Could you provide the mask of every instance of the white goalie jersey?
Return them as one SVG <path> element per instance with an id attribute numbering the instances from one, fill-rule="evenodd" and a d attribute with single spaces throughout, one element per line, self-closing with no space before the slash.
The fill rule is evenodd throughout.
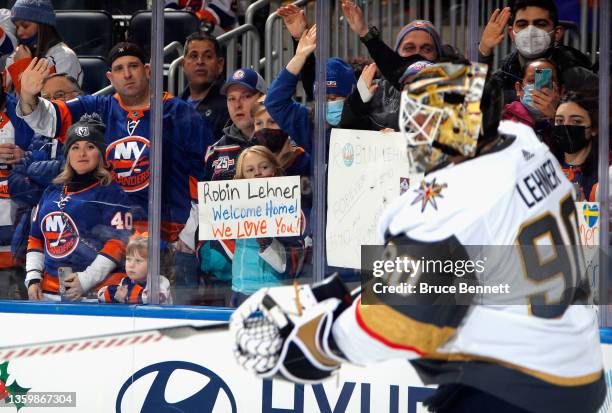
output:
<path id="1" fill-rule="evenodd" d="M 531 129 L 518 123 L 502 122 L 499 129 L 504 134 L 502 142 L 475 158 L 428 174 L 418 186 L 413 186 L 386 210 L 380 222 L 379 231 L 386 245 L 418 245 L 426 250 L 464 251 L 465 258 L 482 265 L 475 272 L 475 285 L 498 288 L 476 290 L 468 305 L 409 305 L 396 307 L 381 299 L 380 303 L 363 303 L 364 295 L 335 321 L 332 332 L 335 341 L 348 361 L 359 364 L 396 358 L 410 359 L 425 383 L 460 383 L 477 388 L 530 411 L 547 412 L 595 412 L 605 396 L 598 325 L 594 307 L 588 304 L 589 283 L 584 274 L 584 261 L 578 234 L 572 186 L 547 146 L 540 142 Z M 426 271 L 423 266 L 410 281 L 415 285 L 423 283 Z"/>

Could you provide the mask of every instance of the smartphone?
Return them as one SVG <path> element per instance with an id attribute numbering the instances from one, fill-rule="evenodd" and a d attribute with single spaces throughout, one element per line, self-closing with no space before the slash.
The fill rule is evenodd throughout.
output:
<path id="1" fill-rule="evenodd" d="M 67 298 L 65 297 L 66 289 L 64 282 L 64 281 L 67 277 L 73 273 L 73 272 L 71 267 L 58 267 L 57 271 L 58 275 L 59 285 L 59 293 L 62 301 L 67 301 Z"/>
<path id="2" fill-rule="evenodd" d="M 542 89 L 547 88 L 552 90 L 552 68 L 536 68 L 535 71 L 535 81 L 534 83 L 535 89 L 541 90 Z"/>

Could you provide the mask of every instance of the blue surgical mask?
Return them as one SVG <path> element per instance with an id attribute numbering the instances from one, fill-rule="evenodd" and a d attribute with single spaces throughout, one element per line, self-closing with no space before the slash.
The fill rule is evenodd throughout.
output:
<path id="1" fill-rule="evenodd" d="M 532 92 L 535 88 L 534 83 L 524 84 L 523 91 L 523 96 L 520 100 L 523 105 L 534 118 L 538 118 L 542 115 L 541 111 L 533 106 L 533 99 Z"/>
<path id="2" fill-rule="evenodd" d="M 326 119 L 329 124 L 333 126 L 337 126 L 340 122 L 344 103 L 344 99 L 340 100 L 330 101 L 326 103 Z"/>
<path id="3" fill-rule="evenodd" d="M 22 44 L 28 46 L 33 46 L 37 43 L 38 35 L 36 32 L 34 35 L 28 38 L 20 39 L 19 40 L 19 44 Z"/>

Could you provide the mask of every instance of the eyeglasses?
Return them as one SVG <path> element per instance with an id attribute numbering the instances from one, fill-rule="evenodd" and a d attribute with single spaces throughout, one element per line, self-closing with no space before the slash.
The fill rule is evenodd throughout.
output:
<path id="1" fill-rule="evenodd" d="M 79 93 L 78 91 L 74 90 L 70 91 L 58 91 L 51 95 L 44 94 L 40 94 L 42 98 L 48 100 L 64 100 L 68 97 L 73 97 Z"/>

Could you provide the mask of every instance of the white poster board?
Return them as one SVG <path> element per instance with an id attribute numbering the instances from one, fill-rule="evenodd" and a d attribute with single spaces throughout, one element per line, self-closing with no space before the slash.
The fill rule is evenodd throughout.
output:
<path id="1" fill-rule="evenodd" d="M 338 129 L 332 129 L 329 156 L 326 240 L 327 261 L 329 265 L 350 268 L 360 268 L 361 256 L 361 245 L 373 245 L 378 243 L 376 230 L 378 221 L 387 205 L 399 196 L 401 192 L 407 190 L 407 185 L 418 184 L 422 176 L 410 176 L 406 141 L 401 133 L 385 133 L 373 131 Z"/>
<path id="2" fill-rule="evenodd" d="M 589 279 L 594 296 L 597 296 L 599 291 L 598 284 L 599 274 L 598 270 L 599 266 L 598 257 L 600 224 L 599 202 L 575 202 L 576 208 L 579 234 L 581 243 L 583 247 L 586 269 L 586 274 Z"/>
<path id="3" fill-rule="evenodd" d="M 302 220 L 300 197 L 300 176 L 288 176 L 284 177 L 214 181 L 198 183 L 199 220 L 199 240 L 212 240 L 250 238 L 299 236 L 301 234 Z"/>

